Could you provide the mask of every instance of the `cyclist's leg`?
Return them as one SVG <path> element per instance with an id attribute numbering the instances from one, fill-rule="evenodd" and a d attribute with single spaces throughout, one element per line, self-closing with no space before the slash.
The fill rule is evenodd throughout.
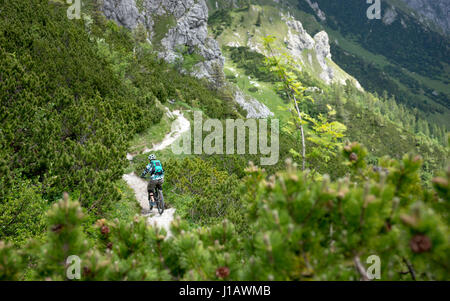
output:
<path id="1" fill-rule="evenodd" d="M 147 185 L 148 199 L 150 202 L 150 193 L 152 190 L 152 185 L 151 180 L 150 180 Z"/>
<path id="2" fill-rule="evenodd" d="M 148 185 L 147 184 L 148 195 L 148 199 L 150 202 L 154 202 L 153 201 L 151 197 L 152 194 L 154 194 L 155 186 L 155 181 L 150 179 Z"/>

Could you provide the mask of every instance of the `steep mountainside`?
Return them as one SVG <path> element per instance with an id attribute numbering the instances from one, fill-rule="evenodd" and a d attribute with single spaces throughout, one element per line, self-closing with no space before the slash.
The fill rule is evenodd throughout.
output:
<path id="1" fill-rule="evenodd" d="M 355 0 L 339 1 L 316 0 L 315 9 L 310 6 L 311 1 L 301 0 L 298 1 L 283 1 L 284 5 L 292 10 L 299 10 L 298 14 L 303 16 L 305 28 L 313 33 L 325 29 L 331 36 L 331 52 L 336 62 L 345 70 L 357 78 L 365 89 L 382 94 L 385 89 L 390 94 L 395 96 L 397 100 L 411 108 L 418 108 L 418 114 L 432 123 L 436 123 L 450 127 L 450 88 L 449 84 L 450 72 L 450 40 L 438 32 L 431 30 L 429 25 L 425 23 L 410 9 L 401 1 L 381 1 L 381 19 L 368 19 L 366 15 L 369 5 L 364 1 Z"/>
<path id="2" fill-rule="evenodd" d="M 420 15 L 430 20 L 440 28 L 444 32 L 448 35 L 450 35 L 450 2 L 447 0 L 400 0 L 406 3 L 409 7 L 413 9 Z"/>
<path id="3" fill-rule="evenodd" d="M 276 44 L 283 49 L 291 54 L 297 61 L 299 65 L 299 69 L 307 72 L 316 78 L 328 84 L 335 83 L 345 84 L 346 80 L 350 80 L 358 87 L 360 87 L 358 81 L 349 75 L 333 62 L 330 50 L 329 39 L 328 35 L 325 31 L 321 31 L 312 36 L 305 30 L 302 23 L 291 15 L 288 11 L 281 11 L 277 6 L 259 5 L 252 5 L 247 9 L 230 9 L 228 5 L 227 1 L 214 2 L 218 4 L 210 9 L 215 12 L 210 17 L 209 23 L 216 38 L 221 46 L 236 47 L 247 47 L 251 50 L 265 55 L 262 38 L 268 35 L 274 35 L 277 39 Z"/>
<path id="4" fill-rule="evenodd" d="M 210 16 L 208 21 L 212 35 L 218 40 L 225 58 L 225 73 L 228 80 L 234 83 L 243 91 L 267 106 L 281 122 L 289 122 L 290 114 L 287 110 L 287 98 L 277 92 L 276 80 L 272 77 L 265 67 L 266 52 L 262 44 L 264 36 L 271 35 L 276 37 L 275 46 L 291 54 L 301 71 L 300 80 L 308 89 L 308 93 L 315 99 L 314 104 L 302 103 L 303 110 L 315 116 L 319 114 L 328 114 L 325 108 L 330 105 L 339 112 L 329 118 L 343 123 L 347 127 L 346 138 L 355 141 L 361 141 L 369 147 L 374 156 L 390 155 L 395 156 L 403 149 L 415 149 L 416 153 L 424 154 L 430 152 L 423 140 L 416 140 L 415 134 L 422 134 L 426 140 L 431 137 L 438 143 L 445 143 L 445 131 L 439 123 L 429 123 L 419 116 L 418 112 L 399 105 L 394 98 L 383 92 L 386 88 L 383 84 L 379 96 L 368 93 L 361 89 L 354 89 L 353 86 L 359 87 L 359 83 L 332 61 L 334 54 L 330 52 L 329 42 L 334 43 L 334 38 L 330 39 L 326 31 L 335 32 L 314 20 L 315 13 L 323 20 L 327 19 L 325 13 L 311 1 L 307 7 L 313 10 L 314 15 L 310 15 L 283 2 L 267 1 L 256 1 L 249 5 L 248 1 L 210 1 L 209 3 Z M 322 162 L 314 162 L 314 169 L 321 169 Z M 344 85 L 347 79 L 355 85 Z M 329 164 L 322 170 L 329 169 Z M 331 86 L 330 83 L 339 83 Z M 306 30 L 307 25 L 311 30 Z M 315 33 L 312 37 L 309 33 Z"/>
<path id="5" fill-rule="evenodd" d="M 208 14 L 208 9 L 204 1 L 188 0 L 177 1 L 159 0 L 104 0 L 103 5 L 103 11 L 106 17 L 130 29 L 138 29 L 142 31 L 146 38 L 166 61 L 172 63 L 189 59 L 194 61 L 189 71 L 198 78 L 206 78 L 210 80 L 214 80 L 221 75 L 223 64 L 223 58 L 216 41 L 208 36 L 207 24 Z"/>
<path id="6" fill-rule="evenodd" d="M 249 77 L 248 84 L 236 77 L 236 67 L 243 64 L 243 54 L 252 61 L 253 67 L 247 63 L 247 68 L 253 68 L 253 75 L 262 75 L 260 67 L 257 71 L 254 62 L 264 62 L 264 56 L 258 57 L 250 52 L 264 54 L 261 39 L 266 35 L 275 35 L 278 47 L 289 51 L 297 60 L 300 68 L 315 79 L 325 83 L 343 83 L 348 79 L 364 89 L 385 99 L 392 97 L 416 121 L 409 123 L 413 130 L 435 138 L 444 137 L 450 126 L 450 81 L 450 39 L 431 29 L 430 24 L 420 20 L 415 12 L 399 0 L 382 1 L 381 20 L 367 18 L 367 11 L 370 6 L 363 1 L 348 0 L 343 2 L 327 1 L 294 0 L 274 1 L 270 0 L 242 1 L 208 0 L 208 4 L 210 16 L 208 21 L 212 34 L 218 41 L 224 54 L 227 58 L 225 68 L 228 79 L 239 82 L 241 89 L 257 89 Z M 315 82 L 305 77 L 303 80 L 307 85 L 318 86 Z"/>
<path id="7" fill-rule="evenodd" d="M 306 1 L 313 14 L 283 9 L 285 2 L 267 0 L 251 6 L 248 0 L 212 2 L 208 27 L 205 0 L 83 0 L 81 18 L 68 18 L 68 5 L 64 0 L 0 1 L 0 280 L 144 281 L 173 280 L 186 287 L 185 281 L 254 281 L 369 280 L 368 263 L 375 255 L 384 266 L 372 277 L 383 280 L 450 280 L 450 169 L 441 171 L 448 162 L 450 148 L 442 146 L 450 138 L 439 128 L 428 129 L 428 123 L 387 95 L 379 96 L 357 87 L 354 80 L 331 61 L 329 38 L 314 16 L 324 22 L 331 17 L 314 2 Z M 148 152 L 154 153 L 164 166 L 164 212 L 150 209 L 146 182 L 139 177 L 149 162 Z M 278 37 L 276 46 L 290 51 L 295 60 L 261 49 L 259 33 L 270 33 Z M 224 32 L 247 34 L 247 39 L 227 41 Z M 165 291 L 167 298 L 183 295 L 179 289 Z M 179 144 L 187 151 L 179 155 L 170 145 Z M 245 119 L 245 117 L 274 116 L 268 121 Z M 228 122 L 234 120 L 237 128 L 229 130 Z M 262 163 L 271 155 L 273 166 Z M 200 111 L 204 122 L 197 123 Z M 218 37 L 222 49 L 211 36 Z M 305 30 L 308 24 L 318 30 Z M 267 133 L 264 124 L 272 129 Z"/>
<path id="8" fill-rule="evenodd" d="M 205 0 L 186 0 L 180 1 L 158 0 L 104 0 L 102 10 L 106 17 L 142 36 L 144 40 L 150 43 L 159 56 L 169 63 L 176 65 L 178 70 L 183 73 L 187 73 L 201 79 L 203 78 L 221 87 L 224 83 L 224 58 L 216 40 L 209 35 L 207 23 L 208 17 L 208 9 Z M 247 113 L 246 117 L 263 118 L 273 115 L 266 106 L 254 99 L 245 95 L 237 89 L 233 89 L 232 95 L 236 101 Z"/>

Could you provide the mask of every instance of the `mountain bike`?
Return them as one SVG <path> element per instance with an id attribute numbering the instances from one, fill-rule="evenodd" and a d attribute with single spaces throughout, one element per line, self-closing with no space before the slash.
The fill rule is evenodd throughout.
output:
<path id="1" fill-rule="evenodd" d="M 158 212 L 161 216 L 163 214 L 165 206 L 164 201 L 163 193 L 161 189 L 156 188 L 156 195 L 153 193 L 152 193 L 154 201 L 155 201 Z M 152 211 L 153 207 L 150 203 L 150 211 L 151 209 Z"/>

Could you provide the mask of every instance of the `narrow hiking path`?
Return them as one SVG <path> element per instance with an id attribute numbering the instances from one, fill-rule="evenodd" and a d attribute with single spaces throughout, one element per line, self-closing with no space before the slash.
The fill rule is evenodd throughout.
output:
<path id="1" fill-rule="evenodd" d="M 142 209 L 142 215 L 147 216 L 147 222 L 152 225 L 156 224 L 158 227 L 163 228 L 167 231 L 169 237 L 170 235 L 170 225 L 174 217 L 175 208 L 166 209 L 162 215 L 159 215 L 156 208 L 150 211 L 148 199 L 147 184 L 148 182 L 138 176 L 134 172 L 127 174 L 123 175 L 123 178 L 132 189 L 134 190 L 136 198 L 140 205 Z"/>
<path id="2" fill-rule="evenodd" d="M 134 190 L 136 198 L 140 205 L 143 211 L 143 215 L 147 217 L 147 222 L 152 225 L 155 225 L 166 230 L 168 234 L 168 238 L 171 235 L 170 230 L 170 225 L 174 218 L 175 208 L 169 208 L 160 216 L 155 207 L 151 212 L 150 210 L 148 201 L 147 184 L 148 182 L 132 172 L 128 174 L 123 175 L 123 178 L 132 189 Z M 169 117 L 176 117 L 176 119 L 172 125 L 172 131 L 166 135 L 163 141 L 153 146 L 151 149 L 145 148 L 141 153 L 148 153 L 154 151 L 159 151 L 165 149 L 173 143 L 185 132 L 189 130 L 190 126 L 190 122 L 185 118 L 181 112 L 177 110 L 172 112 L 167 108 L 167 113 Z M 135 156 L 131 154 L 127 154 L 127 159 L 131 161 Z"/>

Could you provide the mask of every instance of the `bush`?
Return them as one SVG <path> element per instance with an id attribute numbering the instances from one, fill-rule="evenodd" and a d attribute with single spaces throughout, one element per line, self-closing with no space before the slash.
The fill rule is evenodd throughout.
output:
<path id="1" fill-rule="evenodd" d="M 450 171 L 443 177 L 434 179 L 434 189 L 423 188 L 419 175 L 421 159 L 407 156 L 400 160 L 385 159 L 378 170 L 365 163 L 365 151 L 359 144 L 350 144 L 342 152 L 351 171 L 351 176 L 332 182 L 325 175 L 322 180 L 315 180 L 288 162 L 285 170 L 269 177 L 260 169 L 252 165 L 248 168 L 242 200 L 246 206 L 245 217 L 250 232 L 241 233 L 227 220 L 205 227 L 190 229 L 189 224 L 178 217 L 171 225 L 172 236 L 168 239 L 165 231 L 147 225 L 142 217 L 129 222 L 98 220 L 92 228 L 97 237 L 95 241 L 87 240 L 81 228 L 83 218 L 80 205 L 66 198 L 54 205 L 48 219 L 47 245 L 39 247 L 30 243 L 26 248 L 17 249 L 0 241 L 0 279 L 20 279 L 23 275 L 22 270 L 32 255 L 38 265 L 29 279 L 62 280 L 65 276 L 65 259 L 68 254 L 77 254 L 82 260 L 82 280 L 317 280 L 350 280 L 367 279 L 365 259 L 372 255 L 380 256 L 381 264 L 381 280 L 448 280 L 449 244 L 448 206 L 435 210 L 435 205 L 448 203 Z M 199 167 L 209 172 L 213 170 L 206 164 L 196 160 L 177 163 L 180 168 L 172 166 L 171 170 L 184 174 L 181 184 L 171 183 L 174 189 L 201 195 L 209 189 L 197 185 L 209 186 L 208 180 L 217 179 L 216 183 L 220 184 L 220 175 L 216 173 L 207 180 L 199 176 Z"/>
<path id="2" fill-rule="evenodd" d="M 42 216 L 35 211 L 39 208 L 44 212 L 43 199 L 53 202 L 60 197 L 63 191 L 72 191 L 82 206 L 88 210 L 90 216 L 103 217 L 121 197 L 114 182 L 120 179 L 127 161 L 125 157 L 129 141 L 135 134 L 143 131 L 160 121 L 163 111 L 157 104 L 158 100 L 163 103 L 170 99 L 197 105 L 212 117 L 235 116 L 236 112 L 231 101 L 224 101 L 226 92 L 211 91 L 205 83 L 191 77 L 181 75 L 171 66 L 157 59 L 151 48 L 143 44 L 137 44 L 131 32 L 96 14 L 93 23 L 88 26 L 83 20 L 69 20 L 66 15 L 67 6 L 40 0 L 25 2 L 4 2 L 0 16 L 0 102 L 2 109 L 0 113 L 0 206 L 5 209 L 3 219 L 8 225 L 0 234 L 1 239 L 20 239 L 42 232 L 39 221 L 31 222 L 23 234 L 19 229 L 27 218 L 27 209 L 18 218 L 14 218 L 14 206 L 20 206 L 21 199 L 35 194 L 29 208 L 38 219 Z"/>
<path id="3" fill-rule="evenodd" d="M 189 202 L 184 204 L 176 204 L 176 208 L 186 208 L 183 210 L 177 210 L 180 216 L 198 225 L 210 225 L 228 219 L 233 222 L 239 231 L 243 231 L 246 227 L 243 218 L 243 214 L 244 208 L 240 200 L 240 193 L 239 191 L 240 183 L 235 175 L 230 175 L 226 172 L 218 170 L 209 161 L 205 161 L 199 158 L 187 158 L 180 161 L 172 159 L 164 163 L 166 174 L 166 184 L 165 191 L 168 191 L 168 199 L 181 199 Z"/>

